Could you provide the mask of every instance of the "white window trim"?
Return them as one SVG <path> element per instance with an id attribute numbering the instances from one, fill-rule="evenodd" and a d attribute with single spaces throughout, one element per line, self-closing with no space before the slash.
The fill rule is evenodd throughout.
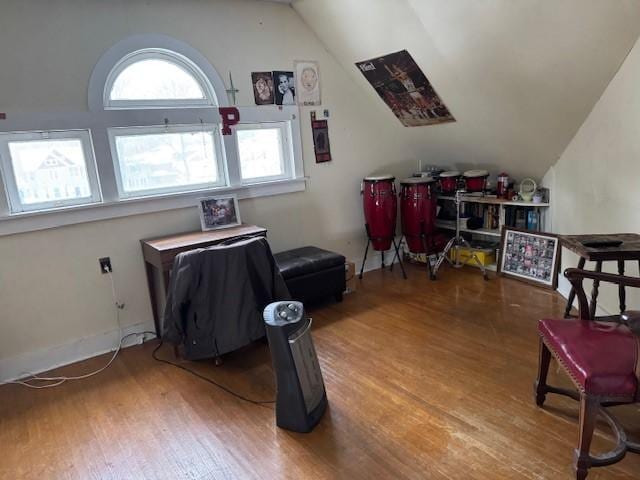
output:
<path id="1" fill-rule="evenodd" d="M 119 197 L 109 142 L 108 128 L 133 127 L 144 125 L 182 125 L 200 123 L 219 125 L 221 120 L 217 107 L 161 108 L 138 110 L 109 110 L 104 108 L 103 97 L 107 76 L 117 62 L 130 53 L 148 48 L 168 49 L 185 56 L 198 66 L 210 81 L 220 106 L 228 106 L 225 85 L 216 71 L 204 56 L 188 45 L 165 35 L 146 34 L 133 36 L 119 42 L 102 55 L 92 73 L 88 91 L 89 111 L 45 113 L 6 111 L 7 118 L 0 123 L 0 132 L 76 130 L 90 130 L 102 197 L 102 203 L 64 207 L 52 210 L 11 213 L 4 186 L 4 182 L 0 182 L 0 236 L 47 229 L 88 222 L 177 209 L 193 208 L 194 228 L 198 223 L 197 202 L 200 197 L 222 193 L 235 193 L 240 200 L 307 190 L 304 172 L 299 110 L 297 106 L 238 106 L 241 123 L 287 122 L 291 132 L 292 167 L 291 178 L 260 183 L 243 184 L 240 176 L 235 135 L 222 136 L 226 161 L 228 186 L 211 189 L 137 198 L 123 199 Z"/>
<path id="2" fill-rule="evenodd" d="M 256 123 L 245 123 L 241 121 L 235 128 L 236 131 L 243 130 L 278 129 L 280 133 L 281 142 L 280 146 L 281 150 L 282 165 L 283 173 L 278 175 L 274 175 L 244 179 L 240 170 L 240 179 L 242 185 L 254 184 L 283 179 L 291 178 L 294 167 L 293 162 L 294 153 L 293 152 L 291 137 L 291 127 L 290 122 L 277 121 Z M 238 135 L 233 135 L 236 142 L 236 148 L 239 154 L 239 146 Z M 242 165 L 238 162 L 241 171 Z"/>
<path id="3" fill-rule="evenodd" d="M 301 134 L 299 120 L 299 110 L 297 106 L 262 106 L 258 107 L 238 107 L 241 119 L 253 123 L 271 120 L 290 122 L 294 155 L 293 175 L 291 179 L 248 185 L 241 185 L 239 171 L 232 172 L 232 167 L 239 164 L 230 160 L 228 174 L 230 186 L 210 190 L 122 200 L 118 198 L 114 169 L 110 151 L 107 130 L 112 127 L 133 127 L 138 119 L 146 124 L 155 125 L 162 124 L 165 118 L 169 119 L 169 124 L 187 124 L 196 115 L 209 124 L 220 123 L 220 118 L 216 108 L 198 109 L 197 113 L 175 109 L 171 110 L 151 110 L 138 112 L 136 118 L 131 119 L 127 111 L 28 113 L 7 111 L 7 119 L 0 122 L 1 132 L 73 130 L 91 129 L 98 172 L 101 181 L 102 203 L 61 208 L 54 210 L 26 212 L 15 214 L 10 212 L 3 182 L 0 182 L 0 236 L 42 230 L 70 225 L 135 215 L 193 207 L 194 228 L 198 221 L 197 200 L 203 196 L 221 193 L 236 193 L 240 200 L 250 198 L 306 191 L 306 181 L 303 168 Z M 222 137 L 227 156 L 236 155 L 234 135 Z"/>
<path id="4" fill-rule="evenodd" d="M 204 77 L 213 90 L 212 94 L 217 106 L 228 106 L 226 87 L 221 77 L 205 56 L 197 50 L 186 43 L 166 35 L 156 34 L 141 34 L 128 37 L 116 43 L 101 56 L 93 70 L 89 80 L 88 95 L 89 109 L 93 111 L 102 111 L 105 107 L 104 96 L 109 76 L 115 67 L 124 58 L 136 52 L 147 50 L 155 50 L 168 51 L 179 55 L 187 59 Z"/>
<path id="5" fill-rule="evenodd" d="M 204 196 L 217 195 L 221 193 L 232 193 L 237 195 L 239 200 L 306 191 L 306 178 L 297 178 L 241 187 L 229 187 L 212 190 L 200 191 L 153 197 L 131 199 L 114 202 L 85 205 L 41 212 L 27 212 L 7 217 L 0 217 L 0 236 L 37 231 L 90 222 L 179 209 L 189 209 L 196 229 L 199 221 L 198 200 Z"/>
<path id="6" fill-rule="evenodd" d="M 4 132 L 0 134 L 0 169 L 4 183 L 3 187 L 7 198 L 10 214 L 47 210 L 83 205 L 94 204 L 103 201 L 97 174 L 97 170 L 90 130 L 82 130 Z M 21 201 L 8 143 L 18 142 L 41 141 L 39 140 L 79 140 L 81 143 L 90 192 L 90 196 L 71 199 L 64 199 L 26 204 Z"/>
<path id="7" fill-rule="evenodd" d="M 214 106 L 218 104 L 214 88 L 200 68 L 186 57 L 176 52 L 158 48 L 145 48 L 131 53 L 125 56 L 115 65 L 106 78 L 103 91 L 103 104 L 105 109 L 115 109 L 119 110 L 126 109 L 165 108 L 175 108 Z M 132 100 L 111 99 L 111 91 L 116 80 L 125 69 L 138 62 L 149 59 L 158 59 L 172 63 L 189 75 L 198 83 L 204 95 L 203 99 L 196 99 Z"/>
<path id="8" fill-rule="evenodd" d="M 199 190 L 208 190 L 228 186 L 226 164 L 220 138 L 220 127 L 215 124 L 203 124 L 194 125 L 160 126 L 122 127 L 108 128 L 109 143 L 115 172 L 115 178 L 120 199 L 149 197 L 173 193 L 181 193 Z M 116 137 L 120 135 L 137 135 L 171 133 L 190 133 L 203 131 L 212 132 L 215 160 L 218 176 L 217 182 L 161 188 L 140 190 L 127 192 L 122 183 L 122 174 L 116 146 Z"/>

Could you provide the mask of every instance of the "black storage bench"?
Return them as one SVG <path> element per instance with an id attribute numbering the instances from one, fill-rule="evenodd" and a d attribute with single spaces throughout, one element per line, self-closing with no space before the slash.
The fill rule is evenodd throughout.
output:
<path id="1" fill-rule="evenodd" d="M 345 275 L 345 256 L 312 246 L 307 246 L 275 254 L 274 257 L 293 299 L 303 302 L 310 302 L 332 296 L 338 301 L 342 301 L 342 295 L 346 288 Z"/>

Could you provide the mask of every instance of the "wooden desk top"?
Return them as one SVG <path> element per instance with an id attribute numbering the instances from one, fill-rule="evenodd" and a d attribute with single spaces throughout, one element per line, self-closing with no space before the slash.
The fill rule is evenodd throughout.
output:
<path id="1" fill-rule="evenodd" d="M 226 240 L 237 237 L 248 236 L 265 236 L 267 231 L 264 227 L 243 224 L 236 227 L 207 231 L 203 231 L 189 232 L 157 238 L 141 240 L 143 251 L 144 260 L 158 267 L 162 265 L 172 264 L 174 257 L 179 253 L 198 248 L 202 248 L 220 243 Z"/>
<path id="2" fill-rule="evenodd" d="M 574 235 L 560 235 L 559 238 L 562 246 L 570 250 L 588 261 L 634 260 L 640 260 L 640 234 L 632 233 L 622 233 L 618 234 L 596 234 Z M 609 247 L 586 247 L 584 243 L 593 241 L 622 241 L 622 245 Z"/>

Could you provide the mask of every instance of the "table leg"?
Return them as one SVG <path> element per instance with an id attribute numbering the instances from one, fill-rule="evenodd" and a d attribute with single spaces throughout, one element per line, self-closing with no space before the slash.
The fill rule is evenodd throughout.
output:
<path id="1" fill-rule="evenodd" d="M 575 300 L 576 293 L 573 287 L 571 287 L 564 315 L 565 318 L 569 318 L 574 300 Z M 586 261 L 584 258 L 580 257 L 577 268 L 579 269 L 583 269 Z"/>
<path id="2" fill-rule="evenodd" d="M 170 270 L 163 271 L 164 293 L 166 298 L 167 294 L 168 295 L 170 279 Z"/>
<path id="3" fill-rule="evenodd" d="M 150 300 L 151 302 L 152 311 L 156 336 L 161 339 L 160 325 L 159 322 L 159 316 L 157 304 L 156 288 L 155 284 L 154 267 L 151 263 L 145 261 L 145 265 L 148 287 Z"/>
<path id="4" fill-rule="evenodd" d="M 590 311 L 590 317 L 591 319 L 595 318 L 596 309 L 597 305 L 597 299 L 600 281 L 596 279 L 593 282 L 593 286 L 591 298 Z M 596 265 L 595 272 L 601 272 L 602 268 L 602 261 L 596 261 Z"/>
<path id="5" fill-rule="evenodd" d="M 626 309 L 626 294 L 624 285 L 619 285 L 619 291 L 620 311 L 621 315 Z M 623 276 L 625 271 L 625 264 L 624 260 L 618 260 L 618 271 L 619 275 Z"/>

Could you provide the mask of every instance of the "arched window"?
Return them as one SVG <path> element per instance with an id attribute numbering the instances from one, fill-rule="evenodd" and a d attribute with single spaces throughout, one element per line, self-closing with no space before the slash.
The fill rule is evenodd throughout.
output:
<path id="1" fill-rule="evenodd" d="M 36 114 L 12 115 L 0 122 L 0 235 L 114 217 L 195 205 L 198 198 L 221 191 L 244 198 L 301 191 L 305 188 L 298 106 L 292 105 L 239 105 L 240 122 L 232 128 L 232 134 L 222 136 L 220 107 L 230 107 L 227 86 L 208 58 L 190 45 L 165 35 L 141 34 L 123 39 L 103 53 L 93 69 L 87 90 L 88 112 L 59 112 L 49 115 Z M 238 102 L 252 102 L 249 93 L 243 90 Z M 36 214 L 46 213 L 51 216 L 45 221 Z"/>
<path id="2" fill-rule="evenodd" d="M 108 109 L 156 108 L 175 108 L 217 106 L 218 102 L 213 88 L 209 80 L 196 64 L 183 55 L 166 49 L 149 48 L 135 51 L 122 58 L 110 72 L 105 83 L 104 94 L 104 107 Z"/>
<path id="3" fill-rule="evenodd" d="M 108 133 L 116 177 L 119 198 L 137 197 L 214 188 L 227 185 L 227 181 L 218 126 L 201 120 L 197 123 L 175 125 L 166 118 L 163 125 L 116 127 L 109 128 Z M 116 63 L 106 78 L 104 86 L 104 108 L 108 110 L 140 110 L 158 108 L 182 109 L 214 107 L 218 104 L 211 82 L 198 66 L 184 55 L 167 49 L 145 48 L 128 53 Z"/>

